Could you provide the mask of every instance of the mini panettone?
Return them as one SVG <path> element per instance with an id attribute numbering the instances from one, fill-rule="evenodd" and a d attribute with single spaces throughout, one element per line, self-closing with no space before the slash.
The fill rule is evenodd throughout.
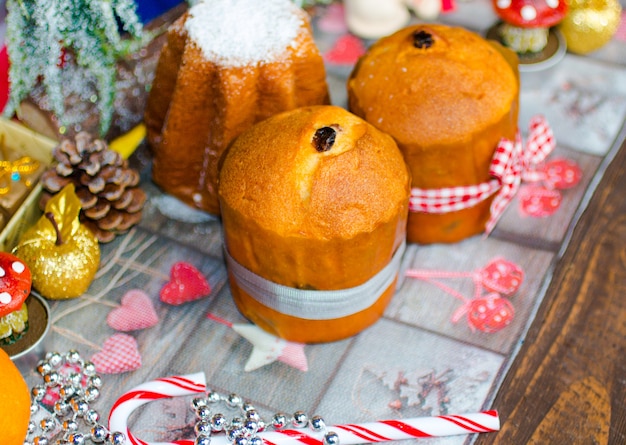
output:
<path id="1" fill-rule="evenodd" d="M 392 138 L 342 108 L 331 106 L 315 106 L 285 112 L 258 123 L 238 137 L 222 158 L 219 180 L 219 196 L 222 213 L 226 254 L 232 293 L 239 310 L 255 324 L 275 335 L 293 341 L 310 343 L 332 341 L 354 335 L 376 321 L 382 314 L 395 290 L 395 281 L 404 244 L 410 187 L 410 176 L 401 154 Z"/>
<path id="2" fill-rule="evenodd" d="M 355 66 L 347 85 L 350 110 L 395 139 L 404 156 L 412 175 L 412 188 L 431 192 L 445 188 L 475 186 L 489 180 L 492 157 L 501 138 L 515 140 L 518 122 L 519 82 L 516 54 L 495 42 L 488 41 L 474 33 L 458 27 L 420 24 L 405 28 L 376 42 Z M 428 213 L 410 210 L 407 229 L 408 241 L 420 243 L 455 242 L 483 231 L 489 218 L 492 196 L 471 207 L 446 213 Z"/>
<path id="3" fill-rule="evenodd" d="M 290 0 L 211 0 L 195 4 L 169 28 L 166 43 L 161 52 L 145 113 L 147 140 L 153 152 L 152 176 L 155 183 L 166 192 L 192 206 L 216 215 L 220 212 L 217 194 L 217 167 L 220 156 L 234 138 L 251 125 L 275 114 L 302 106 L 326 104 L 330 102 L 323 59 L 314 41 L 309 16 Z"/>

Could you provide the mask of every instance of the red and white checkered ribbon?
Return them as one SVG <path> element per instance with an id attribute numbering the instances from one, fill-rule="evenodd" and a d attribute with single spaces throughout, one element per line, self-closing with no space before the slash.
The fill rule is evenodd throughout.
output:
<path id="1" fill-rule="evenodd" d="M 436 213 L 447 213 L 473 207 L 498 191 L 491 205 L 491 215 L 486 225 L 485 232 L 489 234 L 507 206 L 518 191 L 523 176 L 534 171 L 536 165 L 541 163 L 556 146 L 552 130 L 543 116 L 537 115 L 532 118 L 529 125 L 529 135 L 525 147 L 518 132 L 515 142 L 504 138 L 498 144 L 491 162 L 489 174 L 495 179 L 476 185 L 451 187 L 436 189 L 428 189 L 412 188 L 409 207 L 412 212 Z"/>

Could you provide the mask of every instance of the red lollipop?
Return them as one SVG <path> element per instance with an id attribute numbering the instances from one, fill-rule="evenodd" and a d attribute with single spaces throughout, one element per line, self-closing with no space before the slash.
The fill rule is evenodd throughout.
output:
<path id="1" fill-rule="evenodd" d="M 544 217 L 549 216 L 555 213 L 561 205 L 562 195 L 558 190 L 550 189 L 539 186 L 529 185 L 521 187 L 519 194 L 519 203 L 522 214 L 537 217 Z"/>
<path id="2" fill-rule="evenodd" d="M 574 187 L 580 180 L 582 176 L 582 172 L 579 166 L 573 161 L 562 158 L 557 158 L 545 164 L 544 171 L 546 175 L 546 182 L 556 189 L 566 189 Z"/>
<path id="3" fill-rule="evenodd" d="M 514 308 L 508 299 L 502 297 L 496 293 L 491 293 L 481 298 L 473 300 L 469 303 L 468 318 L 470 326 L 484 332 L 489 333 L 497 332 L 511 323 L 514 317 Z"/>
<path id="4" fill-rule="evenodd" d="M 479 272 L 482 284 L 487 290 L 506 295 L 512 295 L 518 290 L 522 283 L 524 278 L 524 273 L 520 266 L 510 261 L 500 258 L 496 258 L 489 263 Z"/>

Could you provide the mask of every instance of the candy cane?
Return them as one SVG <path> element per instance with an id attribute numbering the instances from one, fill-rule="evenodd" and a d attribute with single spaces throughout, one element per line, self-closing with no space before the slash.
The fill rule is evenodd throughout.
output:
<path id="1" fill-rule="evenodd" d="M 109 417 L 109 425 L 110 431 L 120 431 L 126 435 L 125 445 L 193 445 L 193 441 L 181 441 L 162 443 L 155 443 L 142 441 L 133 436 L 128 427 L 128 420 L 130 416 L 136 409 L 145 404 L 156 400 L 191 395 L 205 392 L 206 388 L 206 378 L 203 372 L 193 374 L 157 379 L 140 385 L 121 396 L 112 407 Z"/>
<path id="2" fill-rule="evenodd" d="M 476 433 L 494 432 L 500 429 L 499 417 L 496 409 L 482 412 L 459 415 L 446 415 L 398 420 L 385 420 L 369 423 L 328 426 L 325 430 L 334 432 L 340 445 L 351 445 L 409 439 L 436 437 Z M 146 442 L 134 437 L 128 428 L 127 420 L 135 409 L 154 400 L 203 393 L 206 389 L 206 383 L 204 372 L 183 376 L 176 376 L 152 381 L 138 386 L 120 397 L 113 407 L 109 419 L 109 430 L 114 431 L 123 431 L 127 437 L 125 445 L 194 445 L 194 440 L 177 440 L 173 442 Z M 263 440 L 264 445 L 322 445 L 325 432 L 315 432 L 309 429 L 280 429 L 282 430 L 260 432 L 257 436 Z M 211 445 L 231 445 L 231 441 L 223 434 L 211 435 Z"/>

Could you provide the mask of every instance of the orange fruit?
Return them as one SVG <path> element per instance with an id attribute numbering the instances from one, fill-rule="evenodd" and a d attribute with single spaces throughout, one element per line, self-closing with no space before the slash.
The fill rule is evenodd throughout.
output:
<path id="1" fill-rule="evenodd" d="M 27 433 L 30 416 L 30 391 L 23 377 L 18 369 L 4 350 L 0 349 L 0 431 L 1 443 L 4 445 L 22 445 L 26 437 Z"/>

